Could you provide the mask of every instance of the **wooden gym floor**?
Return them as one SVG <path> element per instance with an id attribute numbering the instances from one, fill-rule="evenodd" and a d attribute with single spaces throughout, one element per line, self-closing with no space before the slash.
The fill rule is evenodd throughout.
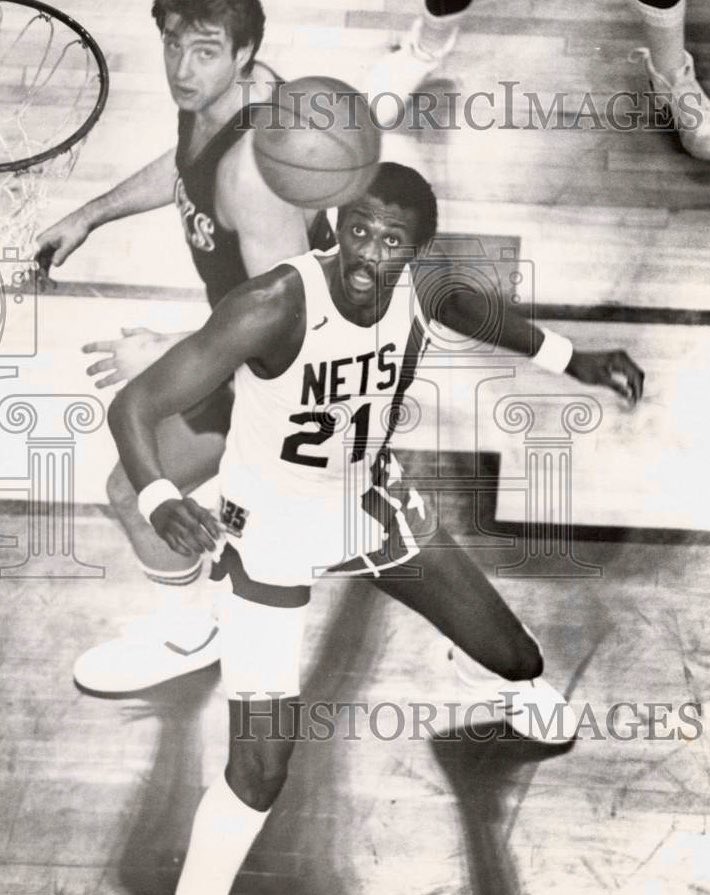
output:
<path id="1" fill-rule="evenodd" d="M 305 700 L 374 707 L 387 702 L 373 730 L 361 711 L 353 738 L 342 712 L 332 739 L 298 745 L 287 785 L 235 884 L 234 893 L 397 893 L 494 895 L 616 892 L 639 895 L 710 892 L 708 853 L 710 652 L 706 603 L 710 580 L 704 410 L 708 371 L 708 215 L 710 167 L 685 156 L 673 135 L 638 131 L 493 129 L 474 133 L 466 129 L 388 136 L 385 153 L 423 167 L 441 199 L 443 231 L 481 236 L 486 247 L 513 243 L 532 266 L 539 314 L 581 345 L 622 345 L 647 369 L 647 399 L 632 415 L 603 391 L 585 390 L 604 410 L 598 430 L 575 441 L 572 522 L 576 527 L 575 559 L 598 572 L 590 577 L 560 577 L 556 559 L 520 578 L 509 573 L 522 554 L 520 478 L 525 472 L 526 443 L 492 425 L 493 408 L 503 395 L 579 395 L 574 386 L 516 365 L 512 387 L 497 382 L 479 392 L 480 434 L 458 425 L 477 388 L 475 374 L 441 365 L 427 374 L 442 413 L 438 430 L 426 418 L 420 437 L 402 441 L 415 470 L 432 463 L 432 437 L 441 433 L 442 476 L 459 476 L 478 449 L 483 472 L 500 483 L 496 504 L 477 517 L 464 497 L 444 497 L 438 510 L 544 644 L 548 677 L 587 719 L 573 748 L 549 750 L 518 739 L 475 742 L 447 720 L 445 704 L 472 700 L 453 675 L 445 642 L 421 620 L 362 584 L 324 583 L 315 589 L 304 658 Z M 70 680 L 74 657 L 151 608 L 133 556 L 102 498 L 102 483 L 114 457 L 104 428 L 76 443 L 76 555 L 100 576 L 83 580 L 6 577 L 27 552 L 24 439 L 2 433 L 0 484 L 0 688 L 2 760 L 0 767 L 0 892 L 7 895 L 164 895 L 173 892 L 199 793 L 224 762 L 226 718 L 216 674 L 209 670 L 155 690 L 144 699 L 103 702 L 78 693 Z M 172 208 L 99 230 L 62 270 L 56 295 L 40 297 L 39 355 L 13 362 L 18 374 L 1 382 L 0 395 L 96 392 L 83 374 L 82 342 L 122 324 L 175 322 L 178 298 L 187 317 L 198 315 L 197 282 Z M 557 0 L 479 0 L 436 88 L 500 92 L 502 81 L 520 81 L 515 100 L 537 90 L 545 107 L 561 91 L 575 109 L 587 91 L 601 108 L 614 91 L 642 89 L 643 77 L 625 58 L 641 37 L 632 9 L 620 0 L 573 5 Z M 145 0 L 66 0 L 61 7 L 85 24 L 106 51 L 113 83 L 107 110 L 87 142 L 72 178 L 54 189 L 43 216 L 47 223 L 126 176 L 174 142 L 174 111 L 162 79 L 160 49 Z M 263 56 L 287 77 L 319 71 L 357 80 L 417 11 L 415 0 L 364 0 L 359 7 L 267 0 L 269 24 Z M 701 78 L 710 81 L 708 5 L 690 0 L 688 39 Z M 436 707 L 438 735 L 410 738 L 416 701 Z M 678 714 L 689 703 L 700 705 L 700 734 Z M 386 742 L 398 708 L 407 722 L 403 735 Z M 637 705 L 621 709 L 614 739 L 606 715 L 618 702 Z M 152 295 L 144 311 L 133 298 Z"/>

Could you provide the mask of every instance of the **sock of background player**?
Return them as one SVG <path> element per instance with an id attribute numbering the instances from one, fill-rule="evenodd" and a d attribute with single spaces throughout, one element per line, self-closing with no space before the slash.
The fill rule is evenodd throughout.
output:
<path id="1" fill-rule="evenodd" d="M 424 54 L 436 56 L 447 44 L 468 9 L 472 5 L 472 0 L 426 0 L 422 17 L 422 22 L 417 38 L 417 48 Z"/>
<path id="2" fill-rule="evenodd" d="M 652 64 L 659 73 L 669 80 L 673 80 L 673 76 L 685 63 L 685 51 L 684 28 L 686 8 L 686 0 L 677 0 L 673 2 L 666 0 L 635 0 L 635 6 L 642 18 L 644 25 L 644 40 L 650 51 Z"/>

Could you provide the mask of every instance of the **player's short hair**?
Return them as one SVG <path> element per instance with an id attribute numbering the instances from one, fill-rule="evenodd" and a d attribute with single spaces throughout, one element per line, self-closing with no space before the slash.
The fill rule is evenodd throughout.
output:
<path id="1" fill-rule="evenodd" d="M 153 0 L 152 14 L 162 34 L 167 16 L 171 13 L 178 14 L 185 25 L 196 26 L 205 23 L 223 25 L 232 42 L 232 53 L 234 57 L 239 50 L 251 44 L 252 53 L 245 67 L 246 72 L 250 71 L 263 38 L 265 17 L 260 0 Z"/>
<path id="2" fill-rule="evenodd" d="M 437 200 L 429 183 L 413 168 L 392 162 L 379 163 L 377 174 L 364 195 L 376 197 L 386 204 L 398 204 L 401 208 L 414 210 L 417 215 L 416 243 L 418 249 L 426 244 L 436 233 L 438 219 Z M 338 225 L 340 225 L 343 213 L 350 206 L 342 206 L 338 213 Z"/>

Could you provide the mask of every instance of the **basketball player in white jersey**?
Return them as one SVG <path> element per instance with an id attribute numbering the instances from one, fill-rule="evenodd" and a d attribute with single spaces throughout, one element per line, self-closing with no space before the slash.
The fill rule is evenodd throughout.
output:
<path id="1" fill-rule="evenodd" d="M 300 689 L 299 658 L 310 585 L 326 569 L 371 577 L 375 585 L 426 616 L 466 654 L 500 676 L 514 693 L 510 723 L 533 704 L 548 723 L 556 712 L 560 723 L 552 737 L 558 742 L 574 735 L 575 718 L 561 696 L 540 681 L 543 663 L 538 644 L 462 549 L 428 550 L 418 544 L 409 521 L 419 516 L 421 505 L 415 492 L 395 489 L 402 475 L 388 448 L 398 410 L 427 343 L 430 318 L 463 334 L 477 331 L 488 310 L 465 293 L 416 299 L 403 275 L 408 247 L 422 247 L 436 232 L 436 201 L 428 184 L 413 169 L 385 163 L 365 196 L 339 211 L 338 248 L 295 258 L 227 294 L 203 329 L 178 344 L 115 397 L 108 420 L 144 515 L 170 548 L 180 553 L 221 552 L 211 574 L 219 591 L 223 683 L 230 701 L 229 759 L 224 773 L 208 788 L 196 815 L 177 895 L 227 895 L 235 875 L 285 781 L 293 747 L 291 706 Z M 156 422 L 193 404 L 233 373 L 235 398 L 232 422 L 220 468 L 221 498 L 219 521 L 170 483 L 155 444 Z M 513 315 L 493 338 L 508 349 L 526 352 L 532 343 L 539 364 L 561 368 L 582 382 L 605 385 L 635 401 L 642 395 L 643 374 L 623 351 L 587 353 Z M 399 572 L 415 559 L 422 579 L 404 579 Z M 279 736 L 272 736 L 270 710 L 280 719 Z M 356 550 L 345 552 L 345 540 L 357 536 Z"/>
<path id="2" fill-rule="evenodd" d="M 178 145 L 103 196 L 97 197 L 39 235 L 38 257 L 44 268 L 62 264 L 97 228 L 111 221 L 176 202 L 188 245 L 212 306 L 229 290 L 250 277 L 263 273 L 283 258 L 333 243 L 325 215 L 288 205 L 266 187 L 254 163 L 248 122 L 241 119 L 246 105 L 268 99 L 277 75 L 255 59 L 261 43 L 265 22 L 260 0 L 155 0 L 152 12 L 162 36 L 166 75 L 178 112 Z M 174 677 L 206 667 L 218 659 L 217 629 L 209 610 L 193 611 L 185 600 L 185 586 L 199 578 L 202 562 L 199 555 L 179 555 L 167 549 L 139 514 L 134 490 L 119 463 L 108 478 L 107 489 L 110 503 L 129 538 L 145 576 L 147 603 L 162 607 L 121 636 L 85 651 L 75 662 L 74 679 L 85 691 L 100 695 L 129 695 Z M 223 449 L 232 403 L 231 391 L 223 385 L 196 407 L 162 422 L 158 435 L 162 459 L 172 479 L 186 494 L 215 475 Z M 87 368 L 101 389 L 131 379 L 186 335 L 127 329 L 122 339 L 88 344 L 84 350 L 108 355 Z M 422 40 L 432 44 L 431 25 L 428 18 Z M 387 55 L 399 72 L 401 54 Z M 403 86 L 409 85 L 413 74 L 407 63 Z M 414 81 L 419 82 L 420 60 L 415 66 Z"/>

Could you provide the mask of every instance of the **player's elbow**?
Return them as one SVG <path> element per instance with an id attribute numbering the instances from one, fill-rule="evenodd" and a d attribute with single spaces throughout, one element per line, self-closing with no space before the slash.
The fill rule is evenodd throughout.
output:
<path id="1" fill-rule="evenodd" d="M 108 408 L 107 419 L 110 430 L 116 442 L 120 442 L 121 434 L 125 432 L 129 427 L 129 422 L 138 412 L 138 400 L 130 383 L 116 394 Z"/>
<path id="2" fill-rule="evenodd" d="M 125 412 L 122 400 L 122 394 L 120 391 L 113 399 L 108 409 L 107 416 L 107 421 L 111 432 L 115 439 L 118 432 L 121 430 Z"/>

